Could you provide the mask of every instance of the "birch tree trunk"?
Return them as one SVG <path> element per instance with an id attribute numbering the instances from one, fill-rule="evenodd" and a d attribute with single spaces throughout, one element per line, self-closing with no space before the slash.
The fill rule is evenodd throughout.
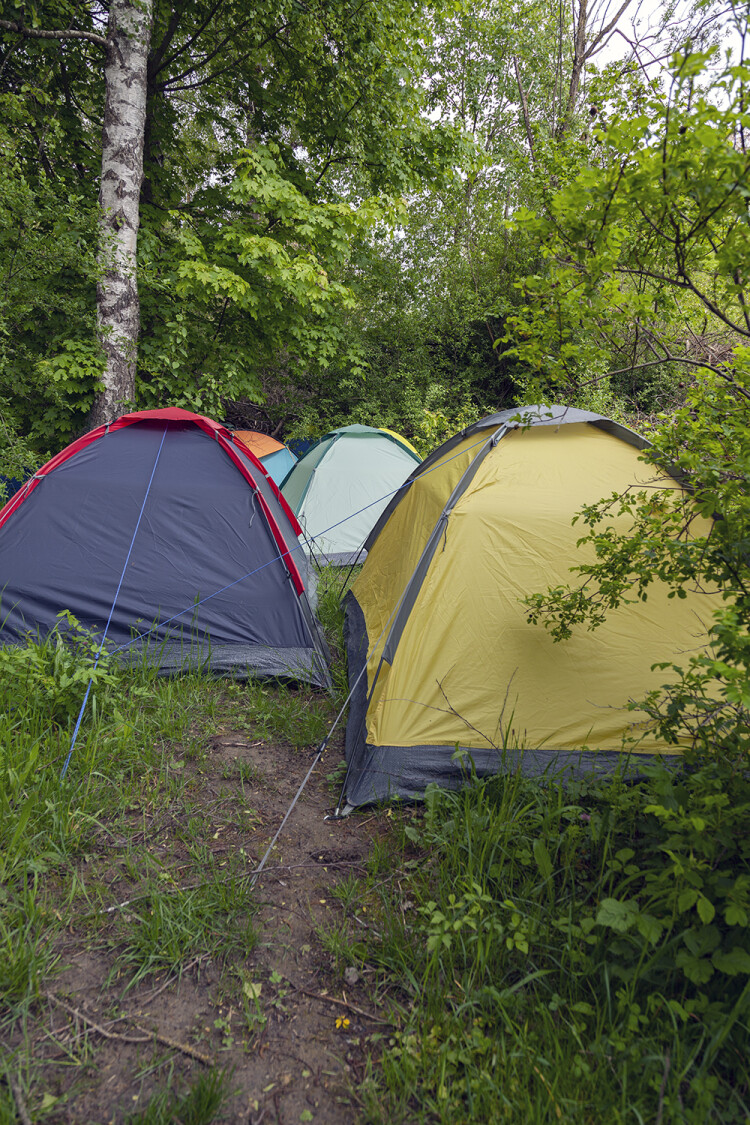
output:
<path id="1" fill-rule="evenodd" d="M 99 275 L 97 287 L 97 332 L 106 357 L 104 389 L 96 398 L 90 416 L 91 425 L 96 426 L 112 419 L 120 412 L 122 403 L 134 400 L 137 352 L 140 323 L 136 257 L 139 222 L 139 202 L 143 173 L 143 157 L 147 91 L 147 65 L 152 23 L 153 0 L 111 0 L 105 70 L 105 104 L 102 143 L 102 164 L 100 194 Z"/>

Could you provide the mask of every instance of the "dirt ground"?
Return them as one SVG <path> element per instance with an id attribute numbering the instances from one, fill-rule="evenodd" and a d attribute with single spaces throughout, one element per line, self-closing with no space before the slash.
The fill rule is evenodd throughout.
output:
<path id="1" fill-rule="evenodd" d="M 199 955 L 188 962 L 180 979 L 151 977 L 126 993 L 116 979 L 108 984 L 114 957 L 106 942 L 88 940 L 73 919 L 58 946 L 63 971 L 53 978 L 28 1030 L 36 1060 L 43 1062 L 44 1091 L 35 1091 L 34 1106 L 46 1105 L 45 1122 L 119 1124 L 147 1105 L 150 1097 L 171 1079 L 175 1089 L 189 1089 L 200 1072 L 216 1066 L 231 1072 L 230 1096 L 217 1120 L 246 1125 L 314 1121 L 337 1125 L 358 1120 L 356 1088 L 363 1074 L 368 1045 L 389 1032 L 388 1007 L 375 1009 L 368 975 L 338 964 L 321 942 L 318 927 L 329 927 L 342 918 L 342 904 L 330 891 L 346 876 L 362 874 L 375 839 L 390 831 L 386 812 L 370 812 L 334 822 L 324 819 L 336 802 L 328 776 L 341 758 L 341 748 L 334 745 L 311 777 L 256 885 L 258 944 L 245 956 L 225 965 Z M 239 795 L 254 811 L 246 832 L 231 819 L 206 836 L 216 858 L 244 848 L 249 872 L 261 859 L 312 760 L 308 753 L 255 741 L 244 732 L 223 730 L 211 740 L 211 752 L 200 762 L 200 792 L 227 801 Z M 152 851 L 171 871 L 180 869 L 180 842 L 167 825 L 154 826 Z M 112 860 L 108 891 L 115 909 L 135 885 L 118 870 L 116 855 Z"/>

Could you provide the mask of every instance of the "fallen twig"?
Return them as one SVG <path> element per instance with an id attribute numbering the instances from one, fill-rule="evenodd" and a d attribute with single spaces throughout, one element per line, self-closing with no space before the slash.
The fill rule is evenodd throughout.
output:
<path id="1" fill-rule="evenodd" d="M 21 1125 L 32 1125 L 28 1110 L 19 1085 L 14 1076 L 8 1071 L 6 1075 L 7 1081 L 11 1091 Z"/>
<path id="2" fill-rule="evenodd" d="M 145 1028 L 138 1024 L 134 1023 L 134 1026 L 139 1030 L 147 1032 L 161 1044 L 179 1051 L 184 1054 L 195 1059 L 208 1067 L 213 1065 L 213 1059 L 189 1045 L 180 1042 L 162 1034 L 156 1030 Z"/>
<path id="3" fill-rule="evenodd" d="M 293 988 L 297 991 L 312 998 L 339 1006 L 347 1009 L 373 1022 L 389 1026 L 393 1026 L 392 1021 L 383 1019 L 367 1011 L 360 1008 L 348 1001 L 314 992 L 297 985 L 293 981 L 289 981 Z"/>
<path id="4" fill-rule="evenodd" d="M 48 992 L 44 995 L 52 1002 L 62 1008 L 75 1018 L 80 1020 L 90 1028 L 106 1039 L 116 1040 L 129 1043 L 140 1043 L 148 1041 L 149 1036 L 129 1036 L 107 1030 L 79 1009 L 71 1006 L 54 994 Z M 128 1017 L 120 1017 L 121 1020 Z"/>
<path id="5" fill-rule="evenodd" d="M 190 1045 L 182 1043 L 167 1036 L 156 1029 L 144 1027 L 136 1022 L 136 1017 L 132 1015 L 119 1016 L 114 1022 L 131 1022 L 136 1029 L 144 1034 L 137 1036 L 131 1036 L 109 1031 L 93 1020 L 79 1009 L 73 1008 L 53 993 L 45 993 L 48 999 L 61 1007 L 73 1016 L 79 1019 L 89 1027 L 105 1038 L 133 1044 L 146 1042 L 153 1039 L 162 1044 L 195 1059 L 208 1066 L 213 1065 L 213 1060 L 209 1057 Z"/>

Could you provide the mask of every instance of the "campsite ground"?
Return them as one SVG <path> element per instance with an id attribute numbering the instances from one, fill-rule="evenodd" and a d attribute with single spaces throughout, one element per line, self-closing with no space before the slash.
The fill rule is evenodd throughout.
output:
<path id="1" fill-rule="evenodd" d="M 78 870 L 79 886 L 96 888 L 97 911 L 71 914 L 53 942 L 58 962 L 25 1026 L 18 1024 L 9 1047 L 20 1047 L 23 1037 L 35 1064 L 30 1100 L 49 1122 L 173 1121 L 166 1104 L 190 1087 L 206 1088 L 206 1076 L 223 1070 L 226 1098 L 219 1119 L 240 1123 L 352 1122 L 356 1115 L 356 1089 L 366 1054 L 388 1030 L 388 1006 L 381 995 L 376 1009 L 373 984 L 348 965 L 337 942 L 354 878 L 372 870 L 390 821 L 384 811 L 333 822 L 324 819 L 335 803 L 333 779 L 342 751 L 335 745 L 318 766 L 288 822 L 256 887 L 250 892 L 247 877 L 265 851 L 310 763 L 309 753 L 232 728 L 231 713 L 224 713 L 213 734 L 198 740 L 185 760 L 174 746 L 170 758 L 180 779 L 179 794 L 169 805 L 130 809 L 128 837 L 102 820 L 98 843 Z M 182 923 L 195 904 L 183 897 L 196 891 L 202 879 L 225 884 L 225 918 L 209 917 L 206 947 L 181 960 L 179 918 L 168 919 L 170 900 L 182 900 Z M 211 930 L 224 923 L 234 939 L 227 945 Z M 154 895 L 154 874 L 164 887 L 159 899 Z M 24 1093 L 16 1087 L 17 1104 L 23 1105 Z"/>
<path id="2" fill-rule="evenodd" d="M 453 794 L 432 790 L 420 810 L 387 808 L 328 822 L 342 779 L 341 729 L 312 775 L 255 887 L 252 879 L 346 693 L 337 578 L 320 601 L 333 654 L 333 692 L 249 680 L 239 683 L 202 676 L 156 677 L 152 668 L 93 667 L 86 639 L 0 651 L 0 1125 L 187 1125 L 327 1122 L 333 1125 L 454 1125 L 456 1121 L 525 1123 L 672 1121 L 747 1125 L 750 1115 L 747 918 L 750 914 L 749 779 L 745 763 L 710 755 L 679 777 L 659 769 L 636 786 L 613 778 L 562 787 L 506 773 Z M 93 693 L 74 753 L 72 738 L 88 678 Z"/>

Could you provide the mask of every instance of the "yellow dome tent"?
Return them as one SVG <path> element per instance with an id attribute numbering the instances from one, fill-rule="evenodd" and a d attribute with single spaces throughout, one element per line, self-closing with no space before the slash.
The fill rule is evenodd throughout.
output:
<path id="1" fill-rule="evenodd" d="M 649 443 L 625 427 L 593 413 L 556 406 L 523 408 L 505 411 L 479 421 L 448 441 L 413 471 L 410 481 L 391 501 L 367 541 L 368 557 L 347 599 L 346 627 L 350 682 L 354 688 L 347 731 L 347 807 L 394 796 L 417 797 L 431 780 L 455 788 L 468 769 L 455 752 L 466 748 L 480 777 L 518 763 L 526 774 L 564 767 L 576 772 L 615 768 L 625 750 L 636 754 L 677 754 L 680 748 L 658 742 L 648 729 L 647 715 L 626 708 L 668 678 L 652 664 L 686 658 L 704 644 L 713 606 L 707 594 L 693 590 L 685 599 L 669 598 L 667 587 L 650 586 L 647 600 L 623 604 L 594 632 L 581 627 L 570 639 L 556 644 L 542 625 L 529 625 L 522 598 L 571 581 L 570 568 L 588 558 L 575 546 L 583 531 L 571 521 L 583 506 L 628 489 L 683 489 L 676 479 L 660 477 L 638 455 Z"/>

